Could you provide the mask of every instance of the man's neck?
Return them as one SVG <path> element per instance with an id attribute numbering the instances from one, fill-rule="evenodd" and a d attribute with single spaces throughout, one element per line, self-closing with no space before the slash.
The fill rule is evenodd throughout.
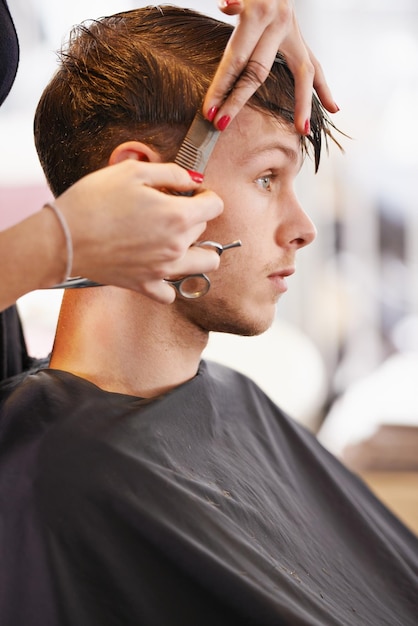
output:
<path id="1" fill-rule="evenodd" d="M 67 371 L 86 379 L 105 390 L 142 397 L 156 397 L 196 376 L 202 352 L 206 345 L 208 334 L 176 315 L 174 307 L 169 305 L 161 305 L 139 294 L 111 287 L 87 289 L 82 292 L 67 292 L 64 297 L 50 367 Z"/>

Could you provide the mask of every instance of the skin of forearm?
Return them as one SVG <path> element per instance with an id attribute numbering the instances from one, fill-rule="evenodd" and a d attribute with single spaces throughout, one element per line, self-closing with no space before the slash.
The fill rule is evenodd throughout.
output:
<path id="1" fill-rule="evenodd" d="M 34 290 L 49 287 L 63 280 L 66 266 L 66 249 L 65 238 L 61 228 L 52 212 L 47 210 L 41 210 L 15 225 L 5 230 L 0 232 L 0 311 L 15 303 L 18 298 L 27 293 Z"/>

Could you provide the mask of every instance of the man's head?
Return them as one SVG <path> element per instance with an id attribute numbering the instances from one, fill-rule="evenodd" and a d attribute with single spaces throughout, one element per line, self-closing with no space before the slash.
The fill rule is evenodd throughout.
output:
<path id="1" fill-rule="evenodd" d="M 66 48 L 62 51 L 60 67 L 42 95 L 35 117 L 35 143 L 48 181 L 54 194 L 58 195 L 85 174 L 107 164 L 113 148 L 124 141 L 139 140 L 151 145 L 165 161 L 173 159 L 196 111 L 200 107 L 232 31 L 231 26 L 195 12 L 177 7 L 162 6 L 139 9 L 114 15 L 75 29 Z M 293 80 L 290 72 L 282 62 L 276 62 L 270 77 L 251 100 L 250 105 L 292 122 L 294 103 Z M 322 131 L 325 127 L 322 109 L 314 97 L 310 140 L 315 146 L 315 163 L 319 163 Z"/>
<path id="2" fill-rule="evenodd" d="M 203 99 L 232 31 L 231 26 L 189 10 L 165 6 L 140 9 L 105 18 L 75 31 L 57 72 L 43 94 L 35 117 L 35 139 L 41 162 L 53 192 L 58 195 L 86 173 L 125 158 L 168 161 L 174 158 L 192 120 Z M 225 244 L 240 237 L 244 247 L 223 254 L 220 270 L 213 274 L 211 291 L 199 301 L 176 301 L 173 309 L 201 329 L 250 334 L 262 332 L 271 324 L 277 299 L 285 290 L 285 276 L 294 272 L 296 250 L 313 241 L 315 229 L 296 200 L 292 184 L 302 164 L 304 152 L 312 147 L 316 168 L 319 163 L 322 137 L 330 134 L 327 118 L 317 99 L 313 98 L 310 136 L 306 138 L 297 134 L 293 125 L 294 93 L 293 77 L 282 59 L 278 57 L 268 78 L 218 141 L 205 173 L 205 184 L 223 198 L 226 207 L 222 216 L 209 224 L 203 237 Z"/>

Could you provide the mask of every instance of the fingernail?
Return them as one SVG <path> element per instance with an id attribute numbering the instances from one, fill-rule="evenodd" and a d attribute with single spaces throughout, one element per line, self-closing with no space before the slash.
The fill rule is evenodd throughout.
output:
<path id="1" fill-rule="evenodd" d="M 197 183 L 202 183 L 204 179 L 204 175 L 202 173 L 192 170 L 187 170 L 188 173 L 192 180 Z"/>
<path id="2" fill-rule="evenodd" d="M 226 115 L 225 115 L 221 117 L 218 122 L 217 125 L 218 130 L 223 131 L 224 131 L 230 122 L 230 116 Z"/>
<path id="3" fill-rule="evenodd" d="M 304 129 L 304 134 L 306 135 L 310 134 L 310 121 L 308 118 L 305 122 Z"/>
<path id="4" fill-rule="evenodd" d="M 208 110 L 207 117 L 208 121 L 212 122 L 214 119 L 219 109 L 217 106 L 213 106 Z"/>
<path id="5" fill-rule="evenodd" d="M 336 112 L 340 111 L 340 109 L 338 105 L 334 102 L 334 106 L 336 107 Z"/>
<path id="6" fill-rule="evenodd" d="M 242 4 L 241 3 L 240 0 L 223 0 L 223 6 L 225 7 L 229 7 Z"/>

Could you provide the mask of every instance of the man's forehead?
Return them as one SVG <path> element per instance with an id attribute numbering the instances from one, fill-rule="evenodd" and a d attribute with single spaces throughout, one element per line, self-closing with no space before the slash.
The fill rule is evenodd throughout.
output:
<path id="1" fill-rule="evenodd" d="M 225 133 L 223 140 L 224 147 L 233 146 L 237 162 L 244 164 L 264 154 L 279 152 L 293 164 L 298 165 L 302 163 L 302 151 L 301 138 L 292 125 L 273 116 L 269 113 L 264 113 L 246 106 L 234 120 L 230 127 Z"/>

